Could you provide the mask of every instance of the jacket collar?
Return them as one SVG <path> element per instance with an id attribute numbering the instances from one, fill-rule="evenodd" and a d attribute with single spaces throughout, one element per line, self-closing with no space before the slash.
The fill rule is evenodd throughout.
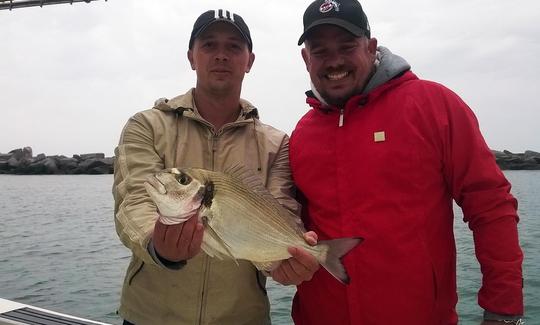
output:
<path id="1" fill-rule="evenodd" d="M 194 115 L 202 118 L 199 113 L 195 105 L 193 97 L 193 87 L 184 94 L 173 98 L 167 101 L 161 101 L 157 102 L 153 108 L 166 112 L 171 112 L 175 111 L 179 112 L 183 114 L 194 114 Z M 258 110 L 251 103 L 246 100 L 240 98 L 241 113 L 239 116 L 238 120 L 245 120 L 253 118 L 258 120 L 259 118 Z"/>
<path id="2" fill-rule="evenodd" d="M 306 98 L 306 103 L 313 108 L 324 112 L 337 111 L 341 109 L 347 110 L 348 108 L 362 106 L 366 105 L 368 102 L 373 100 L 388 90 L 397 86 L 409 80 L 418 79 L 414 73 L 410 71 L 406 71 L 401 74 L 386 82 L 367 94 L 360 94 L 351 96 L 345 104 L 344 107 L 338 107 L 326 104 L 322 102 L 316 97 L 312 91 L 306 92 L 307 100 Z"/>

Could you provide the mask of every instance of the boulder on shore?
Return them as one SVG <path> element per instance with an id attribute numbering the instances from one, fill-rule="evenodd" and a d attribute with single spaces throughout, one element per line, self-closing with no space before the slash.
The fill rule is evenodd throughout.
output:
<path id="1" fill-rule="evenodd" d="M 500 151 L 492 150 L 492 152 L 494 155 L 497 163 L 502 170 L 540 170 L 540 153 L 533 151 L 528 150 L 523 153 L 513 153 L 507 150 Z"/>
<path id="2" fill-rule="evenodd" d="M 42 153 L 33 158 L 31 146 L 19 149 L 15 149 L 6 154 L 0 152 L 0 174 L 19 174 L 30 175 L 37 174 L 41 175 L 52 174 L 113 174 L 113 169 L 114 157 L 107 157 L 102 153 L 91 153 L 75 155 L 71 158 L 61 155 L 47 156 Z"/>

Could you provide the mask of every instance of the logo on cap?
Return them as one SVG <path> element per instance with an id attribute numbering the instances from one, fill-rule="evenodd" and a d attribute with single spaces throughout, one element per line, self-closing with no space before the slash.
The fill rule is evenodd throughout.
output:
<path id="1" fill-rule="evenodd" d="M 336 1 L 332 0 L 325 0 L 321 5 L 319 9 L 320 12 L 322 13 L 326 13 L 332 10 L 333 9 L 335 9 L 336 12 L 339 12 L 339 8 L 340 4 Z"/>
<path id="2" fill-rule="evenodd" d="M 233 22 L 235 21 L 234 18 L 234 13 L 224 9 L 216 9 L 218 10 L 214 10 L 214 17 L 216 20 L 219 19 L 229 20 Z"/>

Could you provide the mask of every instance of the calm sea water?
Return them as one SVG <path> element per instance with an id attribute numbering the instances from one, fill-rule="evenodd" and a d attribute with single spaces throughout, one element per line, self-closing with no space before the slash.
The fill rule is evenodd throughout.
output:
<path id="1" fill-rule="evenodd" d="M 0 297 L 57 311 L 114 324 L 122 323 L 115 312 L 118 305 L 121 285 L 130 254 L 120 243 L 114 231 L 111 188 L 112 175 L 86 176 L 22 176 L 0 175 Z M 521 244 L 525 252 L 524 268 L 526 309 L 528 325 L 540 320 L 540 171 L 507 171 L 506 175 L 513 185 L 513 193 L 519 200 Z M 458 306 L 461 324 L 479 324 L 481 312 L 476 301 L 480 278 L 479 268 L 475 259 L 470 232 L 461 219 L 460 211 L 456 211 L 455 229 L 458 246 L 458 282 L 460 302 Z M 275 325 L 291 324 L 290 313 L 291 298 L 295 291 L 294 287 L 283 287 L 270 281 L 268 290 L 272 305 L 272 320 Z"/>

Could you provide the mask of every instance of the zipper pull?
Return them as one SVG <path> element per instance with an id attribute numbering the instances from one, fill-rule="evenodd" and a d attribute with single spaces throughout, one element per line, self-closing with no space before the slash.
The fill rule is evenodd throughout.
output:
<path id="1" fill-rule="evenodd" d="M 342 107 L 340 110 L 339 122 L 338 126 L 341 127 L 343 126 L 344 120 L 344 110 Z"/>

